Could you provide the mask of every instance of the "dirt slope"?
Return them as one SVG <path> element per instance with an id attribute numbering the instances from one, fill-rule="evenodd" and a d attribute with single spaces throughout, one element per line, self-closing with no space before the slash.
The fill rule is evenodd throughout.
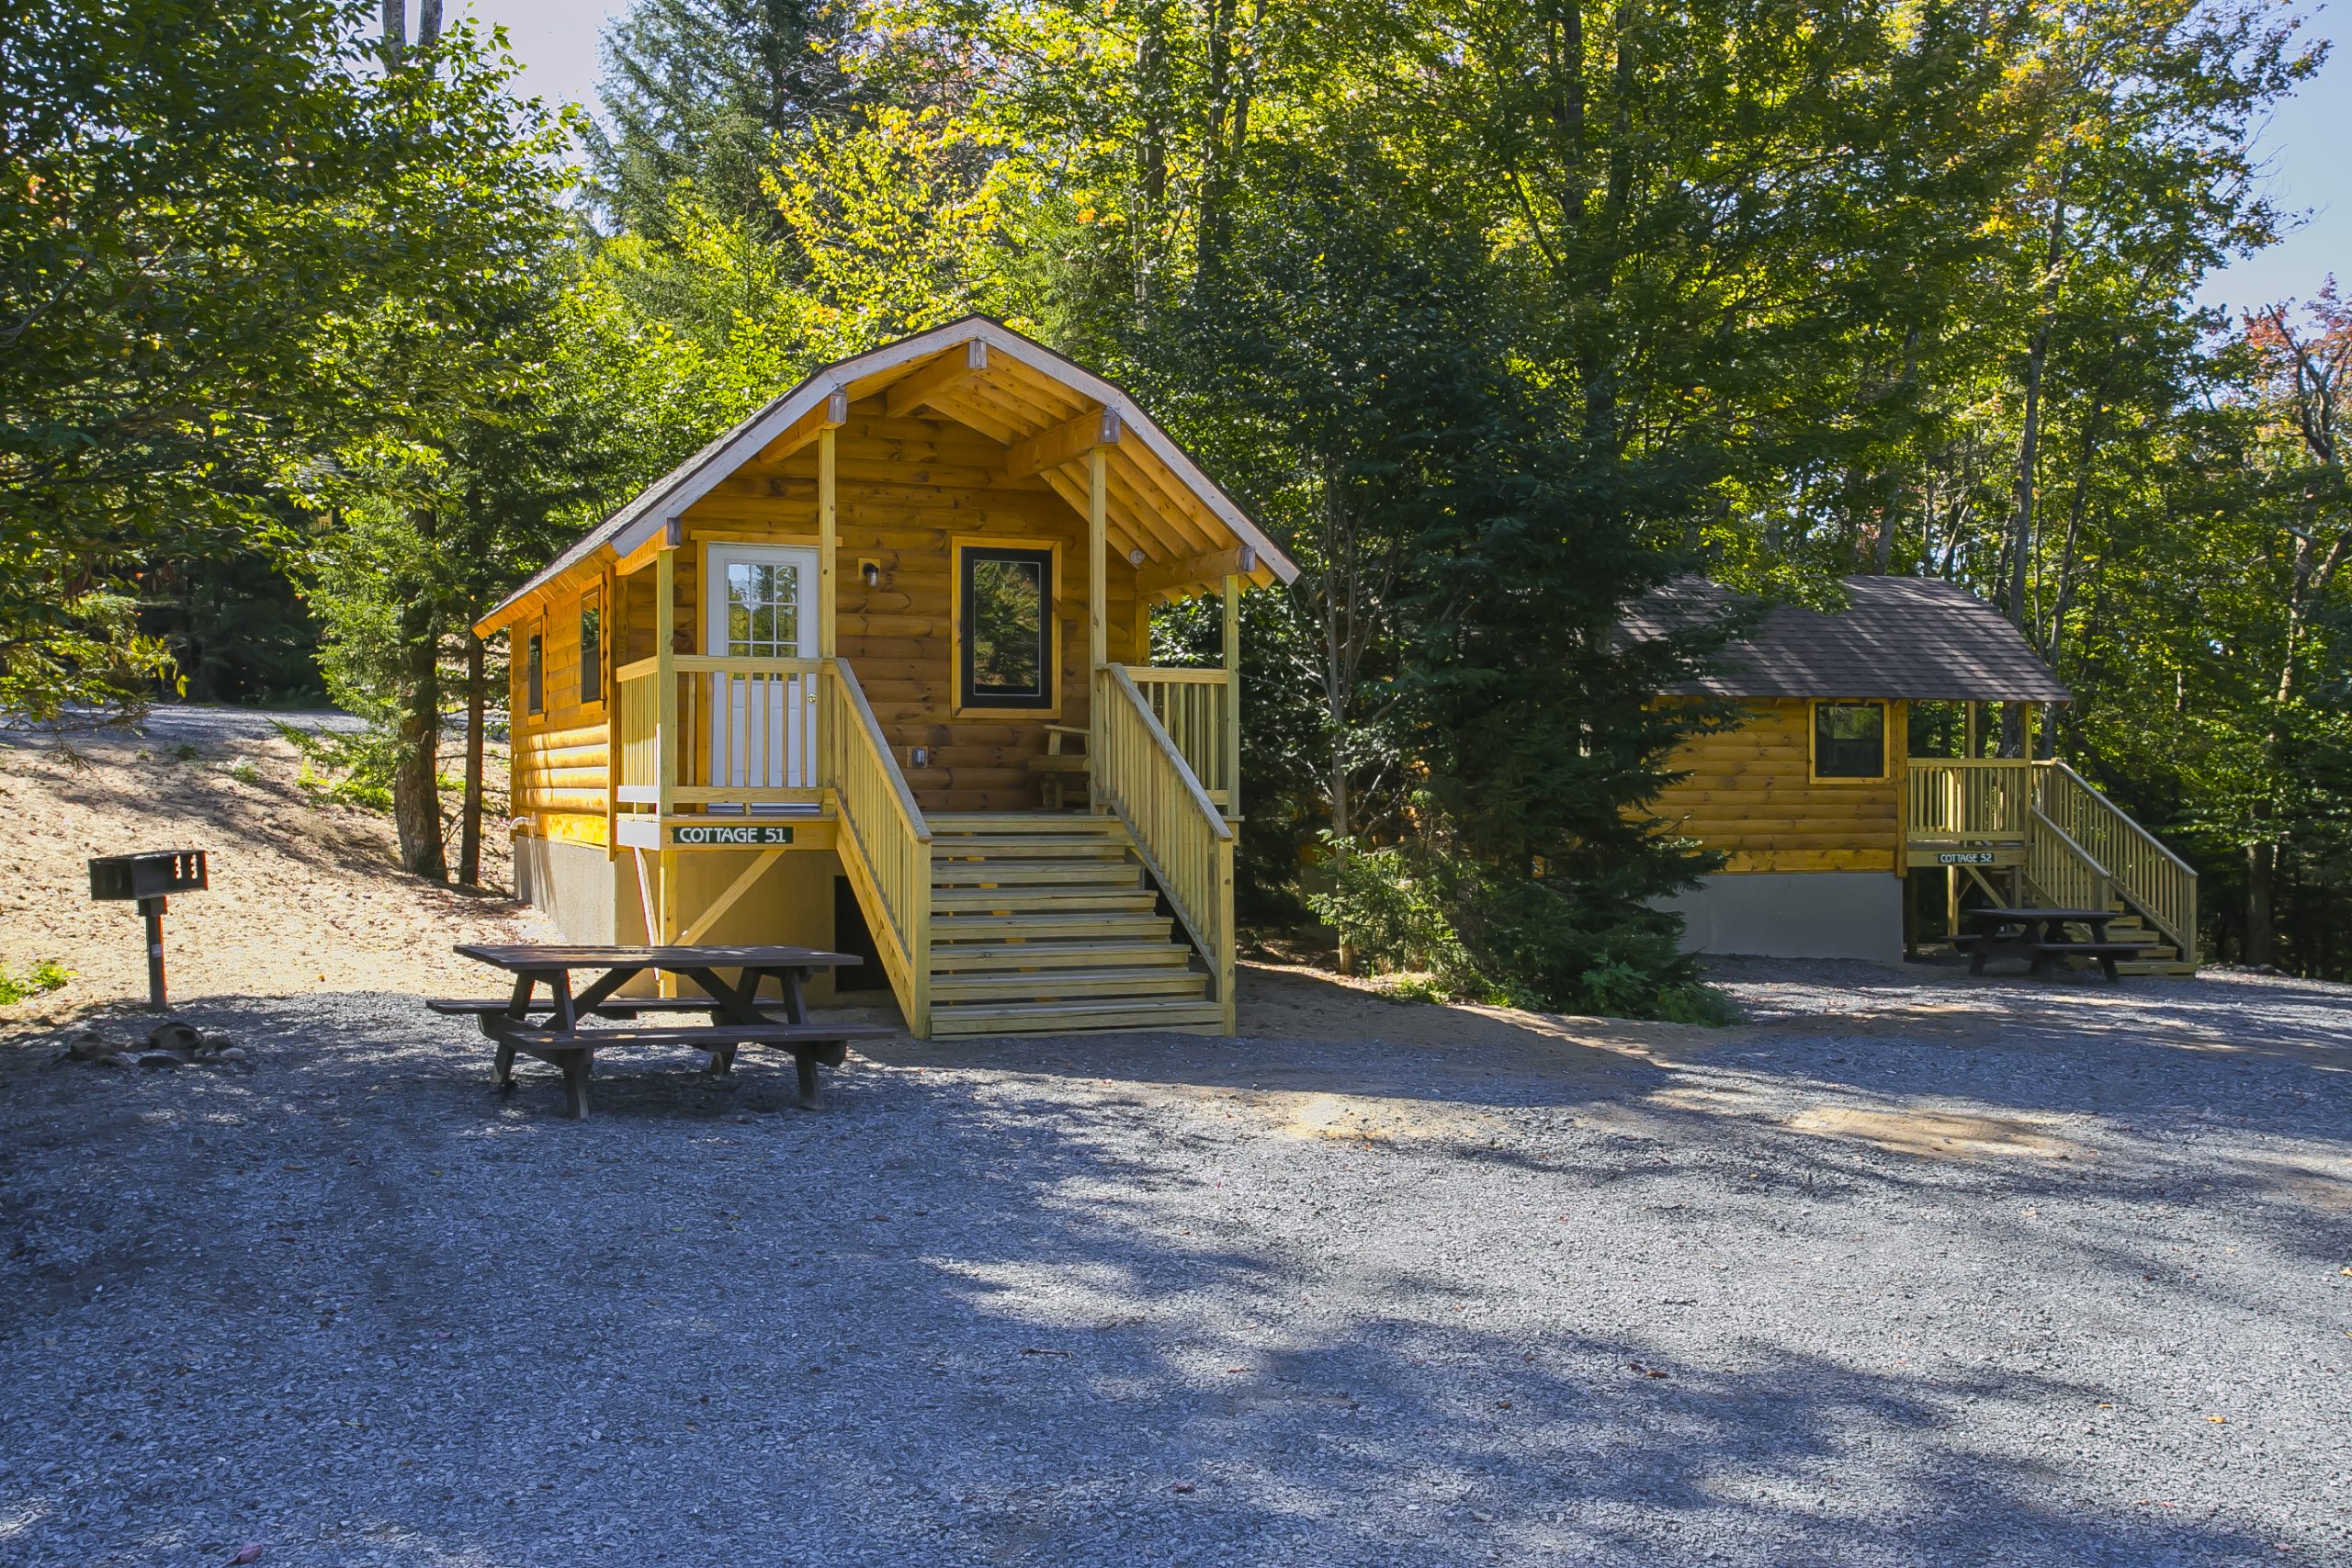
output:
<path id="1" fill-rule="evenodd" d="M 50 738 L 14 736 L 0 744 L 0 964 L 17 973 L 51 958 L 76 973 L 65 988 L 0 1010 L 0 1032 L 145 998 L 144 950 L 134 906 L 89 902 L 85 860 L 91 855 L 189 846 L 209 852 L 210 888 L 174 899 L 166 919 L 167 959 L 173 998 L 357 990 L 479 994 L 489 974 L 449 950 L 458 941 L 514 940 L 548 934 L 530 912 L 512 902 L 503 822 L 488 825 L 484 878 L 500 891 L 484 896 L 429 884 L 396 870 L 390 818 L 354 807 L 322 803 L 296 784 L 300 757 L 262 716 L 231 709 L 160 708 L 137 730 L 73 737 L 70 755 Z M 289 715 L 305 726 L 334 721 L 335 715 Z"/>

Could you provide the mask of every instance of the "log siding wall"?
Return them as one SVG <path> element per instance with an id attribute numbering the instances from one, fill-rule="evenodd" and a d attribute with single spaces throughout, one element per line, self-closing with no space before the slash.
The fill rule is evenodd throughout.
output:
<path id="1" fill-rule="evenodd" d="M 1896 871 L 1902 863 L 1906 709 L 1900 700 L 1887 703 L 1889 775 L 1883 782 L 1815 782 L 1811 775 L 1811 708 L 1805 699 L 1755 700 L 1745 705 L 1755 716 L 1739 728 L 1694 739 L 1677 755 L 1673 765 L 1690 776 L 1663 793 L 1653 810 L 1677 830 L 1728 855 L 1727 872 Z"/>

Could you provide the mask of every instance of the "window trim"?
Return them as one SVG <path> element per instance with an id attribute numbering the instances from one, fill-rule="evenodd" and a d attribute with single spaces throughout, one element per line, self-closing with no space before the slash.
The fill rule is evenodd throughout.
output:
<path id="1" fill-rule="evenodd" d="M 948 671 L 951 716 L 961 719 L 1001 719 L 1018 722 L 1058 719 L 1063 712 L 1063 602 L 1061 586 L 1062 542 L 1052 538 L 960 535 L 950 539 L 951 632 Z M 1027 551 L 1047 558 L 1044 622 L 1046 699 L 1038 703 L 967 702 L 966 692 L 966 561 L 970 551 Z"/>
<path id="2" fill-rule="evenodd" d="M 523 662 L 524 710 L 527 716 L 543 717 L 546 712 L 545 691 L 545 642 L 546 624 L 544 619 L 532 623 L 533 628 L 526 635 L 525 656 Z"/>
<path id="3" fill-rule="evenodd" d="M 1894 733 L 1894 703 L 1887 698 L 1866 699 L 1808 699 L 1806 717 L 1809 781 L 1815 784 L 1832 786 L 1884 784 L 1894 777 L 1890 755 Z M 1874 707 L 1879 711 L 1881 722 L 1880 770 L 1871 776 L 1824 775 L 1820 770 L 1820 710 L 1826 707 Z"/>
<path id="4" fill-rule="evenodd" d="M 604 621 L 604 596 L 601 584 L 583 591 L 578 603 L 575 623 L 576 651 L 575 694 L 579 706 L 603 708 L 609 685 L 608 650 Z M 586 635 L 588 615 L 597 616 L 597 640 L 594 663 L 590 660 Z M 593 671 L 597 686 L 594 695 L 587 691 L 587 678 Z"/>

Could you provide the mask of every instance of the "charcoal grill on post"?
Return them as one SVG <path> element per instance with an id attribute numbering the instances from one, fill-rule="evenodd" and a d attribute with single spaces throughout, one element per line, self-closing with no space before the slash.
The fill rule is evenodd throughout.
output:
<path id="1" fill-rule="evenodd" d="M 172 850 L 99 857 L 88 861 L 93 901 L 136 901 L 144 919 L 147 942 L 150 1004 L 159 1011 L 167 1007 L 162 921 L 169 894 L 206 889 L 208 886 L 207 854 L 202 850 Z"/>

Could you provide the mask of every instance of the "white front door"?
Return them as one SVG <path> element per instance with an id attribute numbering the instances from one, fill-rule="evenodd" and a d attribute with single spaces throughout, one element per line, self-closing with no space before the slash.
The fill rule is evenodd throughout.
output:
<path id="1" fill-rule="evenodd" d="M 816 597 L 819 570 L 816 552 L 810 549 L 715 543 L 707 552 L 706 650 L 715 656 L 753 659 L 814 659 L 817 653 Z M 815 675 L 728 671 L 714 676 L 709 689 L 710 783 L 721 788 L 814 788 L 817 682 Z M 753 805 L 756 811 L 794 808 L 766 802 Z"/>

